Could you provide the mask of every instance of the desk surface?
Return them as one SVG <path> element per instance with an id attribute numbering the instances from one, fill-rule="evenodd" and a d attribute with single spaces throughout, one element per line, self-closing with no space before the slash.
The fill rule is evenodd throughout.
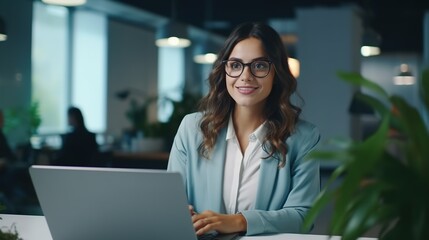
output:
<path id="1" fill-rule="evenodd" d="M 15 215 L 4 214 L 0 214 L 1 219 L 0 222 L 0 226 L 3 231 L 15 227 L 18 233 L 20 238 L 24 240 L 52 240 L 47 223 L 44 216 Z M 276 235 L 244 237 L 241 237 L 240 240 L 325 240 L 329 239 L 326 235 L 295 234 L 294 234 L 276 234 Z M 360 240 L 375 240 L 375 238 L 360 238 Z M 330 239 L 334 240 L 339 240 L 341 237 L 335 236 Z"/>

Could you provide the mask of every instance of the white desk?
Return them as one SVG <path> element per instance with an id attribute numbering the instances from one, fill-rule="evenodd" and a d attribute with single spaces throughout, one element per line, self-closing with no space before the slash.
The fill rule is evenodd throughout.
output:
<path id="1" fill-rule="evenodd" d="M 1 219 L 0 222 L 0 226 L 2 230 L 4 230 L 15 226 L 18 233 L 20 237 L 24 240 L 52 240 L 47 223 L 44 217 L 42 216 L 16 215 L 0 214 Z M 245 237 L 241 237 L 240 240 L 327 240 L 329 236 L 321 235 L 293 234 L 275 234 L 277 235 L 261 236 Z M 360 238 L 360 240 L 375 240 L 375 238 Z M 335 236 L 330 239 L 333 240 L 339 240 L 341 237 Z"/>
<path id="2" fill-rule="evenodd" d="M 16 215 L 0 214 L 1 219 L 0 222 L 0 226 L 3 231 L 11 228 L 15 226 L 20 238 L 24 240 L 52 240 L 52 238 L 48 226 L 44 217 L 42 216 L 17 215 Z"/>

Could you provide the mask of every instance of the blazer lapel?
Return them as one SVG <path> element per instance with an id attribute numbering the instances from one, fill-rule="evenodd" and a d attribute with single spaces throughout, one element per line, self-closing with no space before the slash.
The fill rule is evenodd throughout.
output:
<path id="1" fill-rule="evenodd" d="M 226 133 L 226 127 L 220 133 L 217 138 L 216 143 L 210 158 L 208 161 L 206 172 L 207 172 L 207 178 L 208 188 L 209 188 L 207 192 L 208 196 L 208 200 L 212 203 L 208 205 L 216 208 L 212 210 L 220 213 L 225 212 L 223 201 L 223 178 L 225 161 L 226 147 L 226 139 L 225 141 Z"/>
<path id="2" fill-rule="evenodd" d="M 257 195 L 255 205 L 255 209 L 264 210 L 269 210 L 269 204 L 271 200 L 277 178 L 278 172 L 278 160 L 272 157 L 270 158 L 261 160 L 260 172 L 258 184 Z"/>

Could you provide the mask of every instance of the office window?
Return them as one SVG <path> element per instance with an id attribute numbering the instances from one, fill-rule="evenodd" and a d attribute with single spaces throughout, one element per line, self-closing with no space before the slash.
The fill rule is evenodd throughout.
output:
<path id="1" fill-rule="evenodd" d="M 68 12 L 65 7 L 46 5 L 39 2 L 34 2 L 32 44 L 32 99 L 39 102 L 40 110 L 42 121 L 39 131 L 41 133 L 46 133 L 64 131 L 66 128 L 66 109 L 68 104 L 67 81 L 68 62 L 67 53 L 68 36 L 67 32 L 68 20 Z"/>
<path id="2" fill-rule="evenodd" d="M 162 97 L 166 97 L 176 101 L 182 100 L 182 95 L 185 82 L 184 66 L 185 60 L 184 50 L 181 48 L 173 48 L 166 47 L 162 48 L 159 48 L 159 67 L 158 74 L 159 78 L 158 87 L 158 95 Z M 159 121 L 164 122 L 168 120 L 171 115 L 173 111 L 173 106 L 167 102 L 160 101 L 158 109 L 158 117 Z"/>
<path id="3" fill-rule="evenodd" d="M 107 54 L 107 20 L 105 16 L 101 14 L 85 11 L 77 11 L 74 16 L 74 39 L 72 72 L 71 95 L 71 101 L 72 105 L 79 107 L 84 114 L 86 127 L 91 130 L 97 132 L 104 132 L 106 128 L 106 108 L 107 74 L 106 70 Z"/>
<path id="4" fill-rule="evenodd" d="M 106 45 L 107 39 L 106 33 L 107 21 L 103 14 L 85 11 L 77 10 L 72 14 L 64 7 L 43 4 L 39 2 L 34 2 L 33 26 L 32 61 L 32 99 L 39 102 L 42 123 L 38 132 L 42 134 L 63 132 L 67 130 L 67 108 L 72 105 L 79 107 L 84 114 L 86 126 L 92 131 L 103 132 L 106 128 L 106 86 L 107 82 L 106 69 L 107 49 Z M 72 18 L 73 24 L 69 23 Z"/>

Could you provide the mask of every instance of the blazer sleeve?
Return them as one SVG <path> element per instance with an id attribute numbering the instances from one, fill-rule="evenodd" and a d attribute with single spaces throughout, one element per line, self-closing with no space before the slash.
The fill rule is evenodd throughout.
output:
<path id="1" fill-rule="evenodd" d="M 298 129 L 298 133 L 287 141 L 289 146 L 288 155 L 286 166 L 278 170 L 276 180 L 273 187 L 274 191 L 280 192 L 276 197 L 276 192 L 265 192 L 265 194 L 274 195 L 271 199 L 270 204 L 266 209 L 260 209 L 244 211 L 242 213 L 247 221 L 247 230 L 246 235 L 253 235 L 271 233 L 301 233 L 304 219 L 307 213 L 320 191 L 320 182 L 319 161 L 313 159 L 309 160 L 306 157 L 316 146 L 320 139 L 320 134 L 317 128 L 313 124 L 304 124 L 304 128 Z M 290 184 L 284 183 L 289 181 Z M 261 171 L 261 178 L 263 173 Z M 270 187 L 265 188 L 270 189 Z"/>
<path id="2" fill-rule="evenodd" d="M 172 147 L 170 151 L 168 164 L 167 169 L 167 171 L 174 172 L 178 172 L 182 175 L 183 180 L 185 187 L 187 183 L 186 180 L 186 175 L 187 153 L 186 149 L 184 145 L 185 137 L 185 127 L 186 129 L 185 119 L 183 119 L 179 127 L 175 137 L 173 143 Z"/>
<path id="3" fill-rule="evenodd" d="M 194 138 L 198 138 L 197 133 L 199 128 L 198 127 L 199 120 L 201 115 L 198 113 L 193 113 L 187 115 L 183 118 L 176 134 L 170 151 L 168 164 L 167 171 L 175 172 L 179 172 L 183 178 L 184 185 L 190 187 L 187 185 L 192 184 L 187 181 L 188 174 L 191 174 L 187 170 L 188 161 L 192 161 L 189 159 L 194 159 L 196 154 L 198 154 L 197 150 L 198 146 L 194 146 L 196 141 Z"/>

